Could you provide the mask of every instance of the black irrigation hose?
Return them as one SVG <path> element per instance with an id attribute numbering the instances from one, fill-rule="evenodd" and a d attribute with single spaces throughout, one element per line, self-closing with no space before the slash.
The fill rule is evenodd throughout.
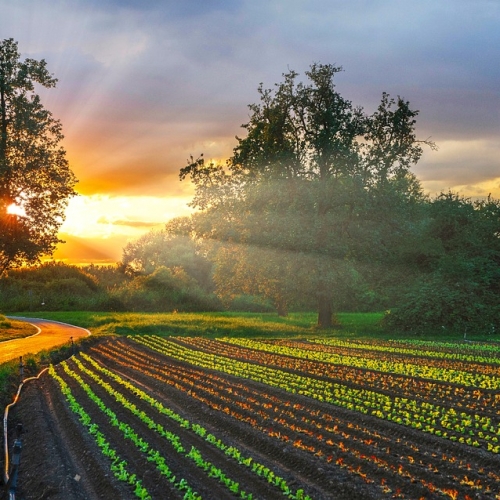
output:
<path id="1" fill-rule="evenodd" d="M 8 425 L 7 427 L 9 409 L 15 405 L 19 399 L 22 388 L 26 382 L 37 379 L 49 368 L 45 368 L 36 376 L 27 378 L 22 381 L 19 386 L 16 394 L 14 398 L 13 402 L 6 406 L 4 413 L 3 427 L 4 431 L 4 472 L 3 477 L 5 486 L 9 484 L 9 480 L 14 479 L 9 476 L 9 460 L 8 437 Z M 15 498 L 15 493 L 9 489 L 9 499 L 14 500 Z M 16 466 L 19 464 L 15 464 Z M 14 488 L 15 490 L 15 483 Z"/>
<path id="2" fill-rule="evenodd" d="M 7 425 L 9 409 L 17 403 L 23 386 L 28 381 L 37 379 L 49 368 L 44 368 L 37 376 L 24 379 L 20 384 L 17 392 L 12 403 L 11 403 L 5 408 L 3 425 L 4 429 L 4 469 L 3 476 L 4 484 L 9 486 L 9 500 L 15 500 L 15 496 L 17 469 L 21 447 L 21 442 L 19 438 L 14 442 L 14 457 L 13 464 L 15 468 L 11 478 L 9 475 L 9 460 L 8 437 L 8 430 Z M 8 318 L 25 320 L 30 319 L 14 316 L 10 317 Z M 91 333 L 88 329 L 80 327 L 75 327 L 86 331 L 90 337 Z M 49 320 L 53 322 L 64 325 L 68 325 L 67 323 L 59 322 L 61 321 Z M 73 337 L 70 337 L 72 349 L 74 354 L 74 348 Z M 42 331 L 37 325 L 33 325 L 38 329 L 37 335 Z M 22 356 L 21 359 L 20 367 L 22 370 Z M 20 435 L 21 429 L 17 429 Z M 75 325 L 69 325 L 73 327 Z"/>

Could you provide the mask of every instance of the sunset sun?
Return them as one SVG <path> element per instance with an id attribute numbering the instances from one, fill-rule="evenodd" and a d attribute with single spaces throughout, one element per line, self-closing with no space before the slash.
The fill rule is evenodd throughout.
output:
<path id="1" fill-rule="evenodd" d="M 18 204 L 12 203 L 7 208 L 7 213 L 11 215 L 26 216 L 26 213 L 24 208 Z"/>
<path id="2" fill-rule="evenodd" d="M 0 0 L 0 399 L 5 405 L 2 492 L 11 499 L 131 499 L 246 500 L 287 498 L 291 500 L 413 499 L 500 500 L 500 28 L 500 0 L 353 1 L 221 0 L 152 1 L 136 0 Z"/>

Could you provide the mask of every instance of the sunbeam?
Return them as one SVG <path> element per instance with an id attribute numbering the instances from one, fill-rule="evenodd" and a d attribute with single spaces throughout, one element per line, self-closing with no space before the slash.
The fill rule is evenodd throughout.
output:
<path id="1" fill-rule="evenodd" d="M 56 1 L 48 8 L 43 0 L 1 1 L 0 31 L 3 37 L 17 40 L 22 58 L 46 59 L 48 71 L 58 79 L 56 88 L 38 89 L 44 106 L 61 122 L 67 158 L 78 180 L 77 191 L 87 197 L 109 197 L 102 212 L 87 207 L 78 215 L 72 207 L 80 202 L 70 201 L 65 231 L 82 236 L 92 226 L 92 235 L 123 234 L 126 226 L 112 225 L 105 230 L 97 220 L 158 221 L 165 213 L 169 217 L 186 214 L 185 200 L 192 194 L 187 183 L 179 184 L 178 175 L 187 158 L 204 153 L 206 158 L 229 159 L 236 144 L 235 135 L 245 135 L 239 126 L 248 120 L 248 104 L 256 101 L 258 82 L 276 82 L 287 68 L 294 68 L 303 76 L 311 61 L 340 64 L 346 69 L 337 82 L 344 95 L 374 112 L 382 90 L 405 97 L 419 110 L 419 137 L 433 139 L 440 151 L 426 152 L 415 171 L 429 195 L 452 189 L 472 197 L 500 196 L 498 143 L 499 67 L 491 63 L 500 57 L 499 3 L 485 1 L 479 10 L 474 3 L 461 1 L 453 5 L 442 0 L 405 5 L 390 0 L 374 4 L 355 2 L 345 6 L 325 0 L 318 0 L 314 6 L 296 3 L 285 8 L 278 2 L 146 2 L 113 0 L 77 2 Z M 141 201 L 131 213 L 121 213 L 120 204 L 125 197 Z M 143 215 L 145 202 L 154 218 Z M 128 235 L 138 235 L 138 225 Z"/>

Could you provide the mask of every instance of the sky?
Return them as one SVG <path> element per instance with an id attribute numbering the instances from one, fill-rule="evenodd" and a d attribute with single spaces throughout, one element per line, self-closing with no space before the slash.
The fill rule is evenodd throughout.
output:
<path id="1" fill-rule="evenodd" d="M 333 64 L 344 68 L 336 77 L 337 91 L 370 114 L 376 109 L 383 92 L 406 99 L 419 113 L 416 130 L 419 138 L 435 141 L 438 151 L 427 150 L 413 170 L 429 195 L 450 189 L 470 197 L 500 196 L 500 0 L 207 0 L 0 0 L 0 40 L 12 38 L 18 42 L 21 58 L 45 59 L 49 71 L 59 80 L 56 88 L 40 90 L 43 104 L 62 123 L 65 148 L 70 165 L 79 181 L 76 188 L 80 195 L 71 199 L 59 237 L 67 242 L 59 247 L 54 257 L 70 264 L 115 263 L 121 259 L 123 246 L 149 231 L 161 229 L 170 218 L 191 214 L 192 188 L 188 181 L 179 182 L 178 174 L 191 155 L 222 160 L 231 156 L 237 136 L 245 136 L 241 125 L 249 120 L 248 104 L 259 102 L 257 87 L 273 88 L 291 68 L 303 76 L 312 63 Z"/>

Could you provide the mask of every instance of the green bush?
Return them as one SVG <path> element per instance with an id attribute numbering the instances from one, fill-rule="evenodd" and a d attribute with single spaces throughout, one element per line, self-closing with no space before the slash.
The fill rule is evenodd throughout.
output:
<path id="1" fill-rule="evenodd" d="M 274 312 L 275 308 L 269 301 L 265 300 L 261 297 L 257 297 L 250 295 L 238 295 L 233 299 L 229 305 L 229 310 L 234 311 L 264 313 L 270 312 Z"/>
<path id="2" fill-rule="evenodd" d="M 383 324 L 393 330 L 417 333 L 427 333 L 431 331 L 444 333 L 454 332 L 463 334 L 470 333 L 489 333 L 498 329 L 498 321 L 500 308 L 491 303 L 479 292 L 474 284 L 469 282 L 449 282 L 437 273 L 420 279 L 404 296 L 400 307 L 386 314 Z"/>

